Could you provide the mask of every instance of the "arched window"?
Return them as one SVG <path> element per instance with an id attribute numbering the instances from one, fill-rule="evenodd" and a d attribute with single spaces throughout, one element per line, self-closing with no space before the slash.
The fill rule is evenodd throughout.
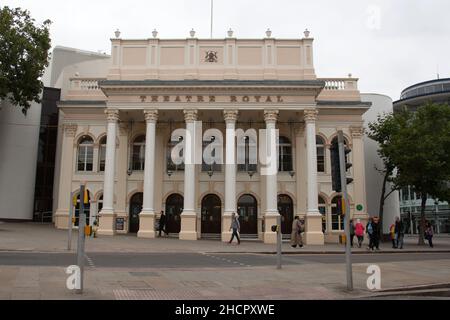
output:
<path id="1" fill-rule="evenodd" d="M 167 147 L 166 159 L 167 167 L 167 171 L 175 172 L 176 171 L 184 171 L 185 166 L 184 165 L 184 159 L 182 163 L 178 164 L 174 163 L 173 159 L 171 154 L 174 147 L 183 141 L 183 136 L 178 137 L 178 142 L 176 141 L 169 140 Z M 179 154 L 180 158 L 184 156 L 183 151 L 182 149 Z"/>
<path id="2" fill-rule="evenodd" d="M 80 140 L 78 146 L 78 157 L 77 170 L 79 171 L 86 172 L 93 171 L 93 140 L 91 137 L 87 136 L 83 136 Z"/>
<path id="3" fill-rule="evenodd" d="M 137 171 L 142 171 L 144 170 L 145 158 L 145 137 L 146 136 L 143 135 L 136 137 L 134 141 L 133 140 L 132 153 L 132 170 Z"/>
<path id="4" fill-rule="evenodd" d="M 331 205 L 331 209 L 332 229 L 333 230 L 339 231 L 344 230 L 344 219 L 341 214 L 342 210 L 342 198 L 341 196 L 337 196 L 332 199 Z"/>
<path id="5" fill-rule="evenodd" d="M 257 156 L 255 151 L 256 150 L 256 141 L 249 136 L 244 136 L 241 141 L 238 141 L 238 152 L 237 157 L 238 155 L 238 171 L 243 172 L 251 172 L 255 173 L 257 170 Z M 244 149 L 241 155 L 239 151 L 240 149 Z"/>
<path id="6" fill-rule="evenodd" d="M 327 230 L 327 219 L 326 204 L 325 200 L 320 196 L 318 198 L 318 207 L 319 211 L 322 215 L 322 231 L 324 234 Z"/>
<path id="7" fill-rule="evenodd" d="M 203 158 L 202 163 L 202 171 L 205 172 L 211 171 L 216 172 L 221 172 L 222 170 L 222 165 L 219 163 L 207 164 L 205 161 L 204 157 L 201 158 Z M 211 141 L 203 141 L 203 147 L 202 152 L 204 152 L 207 147 L 212 143 L 214 143 L 215 139 L 215 138 L 213 135 L 211 138 Z M 216 157 L 216 150 L 213 150 L 211 155 L 212 157 Z"/>
<path id="8" fill-rule="evenodd" d="M 292 147 L 291 143 L 289 139 L 283 136 L 280 136 L 278 142 L 279 142 L 278 147 L 279 156 L 278 171 L 284 172 L 288 172 L 293 170 L 292 151 Z"/>
<path id="9" fill-rule="evenodd" d="M 324 139 L 320 136 L 316 136 L 317 159 L 317 172 L 322 173 L 326 172 L 325 171 L 325 143 Z"/>
<path id="10" fill-rule="evenodd" d="M 106 153 L 106 149 L 107 137 L 105 136 L 100 140 L 99 149 L 99 171 L 104 173 L 105 169 Z"/>
<path id="11" fill-rule="evenodd" d="M 351 163 L 350 156 L 351 152 L 346 154 L 346 161 L 349 163 Z M 333 139 L 331 143 L 333 146 L 333 144 L 337 144 L 338 142 L 338 137 L 337 137 L 333 138 Z M 348 142 L 346 138 L 344 138 L 344 146 L 349 147 L 349 146 Z M 350 173 L 350 169 L 349 170 L 348 168 L 347 173 Z"/>

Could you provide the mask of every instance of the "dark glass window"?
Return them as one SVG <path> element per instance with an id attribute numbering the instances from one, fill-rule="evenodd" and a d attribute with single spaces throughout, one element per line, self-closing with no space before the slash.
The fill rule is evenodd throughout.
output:
<path id="1" fill-rule="evenodd" d="M 205 161 L 204 157 L 201 158 L 203 158 L 202 163 L 202 171 L 205 172 L 211 171 L 216 172 L 221 172 L 222 170 L 222 165 L 214 162 L 213 164 L 207 164 Z M 211 141 L 203 141 L 203 151 L 212 143 L 214 143 L 215 139 L 215 137 L 211 137 Z M 215 154 L 216 150 L 215 150 L 212 151 L 212 156 L 214 157 L 218 156 Z"/>
<path id="2" fill-rule="evenodd" d="M 89 136 L 85 136 L 80 139 L 78 146 L 78 165 L 77 167 L 78 171 L 87 172 L 92 171 L 93 169 L 93 140 Z"/>
<path id="3" fill-rule="evenodd" d="M 239 172 L 256 172 L 257 170 L 257 166 L 256 161 L 257 157 L 256 152 L 256 142 L 248 136 L 244 136 L 241 141 L 238 141 L 238 145 L 239 143 L 242 149 L 242 146 L 244 150 L 243 159 L 238 159 L 238 163 L 237 166 Z M 238 153 L 238 158 L 239 158 L 240 155 Z"/>
<path id="4" fill-rule="evenodd" d="M 316 136 L 317 159 L 317 172 L 324 173 L 325 171 L 325 142 L 323 138 L 319 136 Z"/>
<path id="5" fill-rule="evenodd" d="M 293 170 L 292 148 L 292 147 L 291 143 L 289 139 L 283 136 L 280 136 L 279 139 L 278 144 L 279 142 L 278 149 L 278 160 L 279 158 L 278 166 L 278 170 L 282 172 L 288 172 Z"/>
<path id="6" fill-rule="evenodd" d="M 145 137 L 146 136 L 143 135 L 136 137 L 134 141 L 133 140 L 132 153 L 132 170 L 135 171 L 142 171 L 144 170 L 145 160 Z"/>
<path id="7" fill-rule="evenodd" d="M 180 135 L 178 142 L 169 140 L 167 147 L 166 159 L 167 167 L 167 171 L 173 171 L 171 172 L 180 171 L 184 171 L 184 160 L 181 164 L 176 164 L 173 162 L 171 154 L 174 147 L 183 141 L 183 137 L 181 136 Z M 182 150 L 178 156 L 183 157 L 183 151 Z"/>
<path id="8" fill-rule="evenodd" d="M 106 136 L 100 140 L 99 151 L 99 171 L 101 172 L 105 171 L 106 152 L 106 146 L 107 140 Z"/>

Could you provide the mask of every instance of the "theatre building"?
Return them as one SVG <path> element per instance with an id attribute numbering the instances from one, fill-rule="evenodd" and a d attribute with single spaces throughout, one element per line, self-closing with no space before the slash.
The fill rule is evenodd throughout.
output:
<path id="1" fill-rule="evenodd" d="M 228 241 L 232 212 L 238 212 L 242 237 L 257 239 L 266 243 L 274 243 L 277 239 L 270 227 L 281 214 L 283 234 L 290 234 L 294 217 L 299 216 L 305 220 L 305 241 L 309 244 L 336 243 L 343 232 L 343 218 L 337 205 L 342 196 L 331 189 L 330 147 L 339 130 L 343 130 L 347 146 L 352 150 L 348 156 L 353 165 L 347 174 L 355 180 L 349 187 L 351 216 L 367 221 L 362 116 L 371 105 L 362 101 L 357 86 L 357 79 L 351 77 L 327 79 L 317 77 L 314 68 L 313 41 L 308 32 L 300 39 L 276 39 L 269 36 L 262 39 L 236 39 L 229 33 L 226 39 L 197 39 L 194 32 L 186 39 L 160 39 L 155 31 L 150 39 L 124 39 L 116 32 L 107 66 L 96 69 L 95 64 L 69 68 L 63 72 L 61 98 L 59 105 L 61 134 L 57 158 L 59 177 L 55 179 L 57 192 L 54 221 L 57 228 L 67 228 L 72 193 L 77 194 L 81 183 L 86 185 L 89 199 L 87 223 L 98 223 L 98 234 L 103 235 L 134 233 L 139 237 L 153 238 L 161 210 L 167 214 L 167 231 L 181 240 L 194 240 L 205 238 Z M 209 163 L 204 159 L 197 164 L 175 161 L 172 154 L 189 157 L 192 148 L 185 131 L 193 133 L 201 121 L 200 149 L 206 150 L 215 144 L 215 156 L 223 155 L 224 163 Z M 265 174 L 264 149 L 260 138 L 274 129 L 278 129 L 276 165 L 275 174 Z M 185 146 L 182 152 L 176 151 L 179 145 Z M 74 211 L 78 217 L 78 203 Z"/>

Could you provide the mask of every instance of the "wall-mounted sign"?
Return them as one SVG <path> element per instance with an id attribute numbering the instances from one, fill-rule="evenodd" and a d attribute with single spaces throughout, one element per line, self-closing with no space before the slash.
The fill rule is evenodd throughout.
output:
<path id="1" fill-rule="evenodd" d="M 124 230 L 124 226 L 125 218 L 116 218 L 116 230 Z"/>
<path id="2" fill-rule="evenodd" d="M 362 211 L 363 209 L 363 205 L 359 204 L 356 206 L 357 211 Z"/>

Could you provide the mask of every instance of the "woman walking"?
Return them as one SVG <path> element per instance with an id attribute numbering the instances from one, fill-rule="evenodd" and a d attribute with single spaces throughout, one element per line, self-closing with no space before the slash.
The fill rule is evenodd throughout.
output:
<path id="1" fill-rule="evenodd" d="M 357 221 L 355 225 L 355 234 L 357 238 L 358 242 L 358 248 L 361 248 L 363 240 L 364 240 L 364 232 L 365 228 L 361 222 L 360 219 L 357 219 Z"/>
<path id="2" fill-rule="evenodd" d="M 432 248 L 434 247 L 432 242 L 433 234 L 433 230 L 432 226 L 430 222 L 429 221 L 426 225 L 425 232 L 425 239 L 427 239 L 430 247 Z"/>

